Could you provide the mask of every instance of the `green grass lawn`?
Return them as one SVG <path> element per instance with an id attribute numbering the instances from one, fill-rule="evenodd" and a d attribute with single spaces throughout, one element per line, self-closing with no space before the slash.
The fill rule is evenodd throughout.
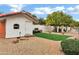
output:
<path id="1" fill-rule="evenodd" d="M 34 35 L 37 37 L 45 38 L 51 40 L 62 41 L 60 40 L 65 40 L 70 36 L 63 35 L 53 34 L 41 33 L 35 33 Z"/>

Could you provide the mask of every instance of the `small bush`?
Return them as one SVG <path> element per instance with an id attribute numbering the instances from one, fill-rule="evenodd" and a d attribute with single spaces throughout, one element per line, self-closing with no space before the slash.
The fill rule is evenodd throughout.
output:
<path id="1" fill-rule="evenodd" d="M 15 43 L 13 44 L 19 43 L 19 40 L 13 40 L 12 43 Z"/>
<path id="2" fill-rule="evenodd" d="M 64 53 L 68 55 L 79 55 L 79 40 L 68 39 L 70 40 L 65 40 L 61 42 L 61 46 Z"/>

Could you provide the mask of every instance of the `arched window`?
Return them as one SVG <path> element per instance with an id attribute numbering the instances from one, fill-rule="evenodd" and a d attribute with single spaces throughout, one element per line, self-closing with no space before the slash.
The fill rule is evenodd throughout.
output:
<path id="1" fill-rule="evenodd" d="M 19 29 L 19 24 L 14 24 L 13 27 L 15 29 Z"/>

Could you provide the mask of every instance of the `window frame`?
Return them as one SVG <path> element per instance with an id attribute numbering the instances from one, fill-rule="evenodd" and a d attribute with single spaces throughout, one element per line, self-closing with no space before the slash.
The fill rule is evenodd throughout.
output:
<path id="1" fill-rule="evenodd" d="M 19 29 L 20 27 L 20 25 L 16 23 L 16 24 L 13 25 L 13 29 Z"/>

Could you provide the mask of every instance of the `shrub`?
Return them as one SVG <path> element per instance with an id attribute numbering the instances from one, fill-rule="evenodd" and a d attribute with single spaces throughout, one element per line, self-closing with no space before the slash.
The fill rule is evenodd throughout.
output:
<path id="1" fill-rule="evenodd" d="M 19 40 L 13 40 L 12 43 L 15 43 L 13 44 L 19 43 Z"/>
<path id="2" fill-rule="evenodd" d="M 79 55 L 79 40 L 68 39 L 70 40 L 65 40 L 61 42 L 61 46 L 64 53 L 68 55 Z"/>

